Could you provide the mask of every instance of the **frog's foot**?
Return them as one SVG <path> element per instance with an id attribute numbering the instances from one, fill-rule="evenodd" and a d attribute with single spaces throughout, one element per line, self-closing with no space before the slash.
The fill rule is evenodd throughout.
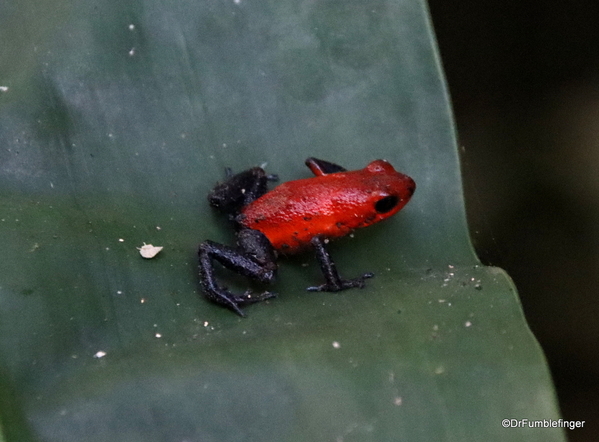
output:
<path id="1" fill-rule="evenodd" d="M 228 308 L 242 317 L 246 316 L 245 312 L 241 308 L 241 307 L 274 298 L 278 295 L 272 292 L 266 291 L 258 294 L 248 290 L 244 293 L 240 295 L 231 292 L 225 288 L 217 287 L 212 287 L 210 288 L 205 288 L 205 292 L 206 296 L 210 301 Z"/>
<path id="2" fill-rule="evenodd" d="M 334 292 L 341 291 L 352 288 L 365 288 L 365 279 L 368 279 L 374 277 L 374 273 L 369 272 L 364 274 L 360 277 L 351 279 L 340 279 L 337 281 L 330 281 L 326 283 L 322 284 L 318 286 L 312 286 L 307 288 L 308 291 L 317 292 Z"/>
<path id="3" fill-rule="evenodd" d="M 246 290 L 246 292 L 242 295 L 234 295 L 234 299 L 237 304 L 243 306 L 267 300 L 273 298 L 277 297 L 276 293 L 268 291 L 265 291 L 259 294 L 254 293 L 250 290 Z"/>

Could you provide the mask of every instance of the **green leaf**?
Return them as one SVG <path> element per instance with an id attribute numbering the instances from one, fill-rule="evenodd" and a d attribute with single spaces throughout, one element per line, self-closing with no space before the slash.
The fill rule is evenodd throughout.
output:
<path id="1" fill-rule="evenodd" d="M 559 417 L 548 369 L 540 349 L 525 322 L 514 286 L 502 270 L 481 266 L 469 243 L 452 119 L 426 7 L 422 0 L 345 0 L 305 1 L 227 0 L 51 2 L 32 0 L 0 5 L 0 87 L 0 239 L 4 255 L 0 263 L 0 416 L 4 441 L 216 441 L 565 440 L 560 428 L 502 428 L 501 419 L 555 419 Z M 311 255 L 282 260 L 276 300 L 247 308 L 247 320 L 205 301 L 198 286 L 196 246 L 206 238 L 230 243 L 233 239 L 225 220 L 210 210 L 204 196 L 228 167 L 238 170 L 264 163 L 284 180 L 310 176 L 302 160 L 313 155 L 355 169 L 382 157 L 416 180 L 418 187 L 414 198 L 397 217 L 335 244 L 331 250 L 341 271 L 349 277 L 368 271 L 377 273 L 365 289 L 333 294 L 304 292 L 321 278 Z M 156 258 L 144 261 L 136 250 L 145 242 L 165 247 Z M 225 271 L 219 276 L 240 291 L 249 283 Z"/>

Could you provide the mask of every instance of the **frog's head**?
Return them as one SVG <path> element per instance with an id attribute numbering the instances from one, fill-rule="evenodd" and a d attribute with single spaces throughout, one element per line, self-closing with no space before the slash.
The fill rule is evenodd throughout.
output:
<path id="1" fill-rule="evenodd" d="M 385 160 L 375 160 L 370 163 L 360 172 L 364 173 L 364 180 L 368 182 L 366 185 L 369 189 L 369 202 L 372 206 L 376 215 L 373 223 L 389 217 L 393 215 L 403 208 L 411 198 L 416 188 L 416 184 L 412 178 L 395 170 L 391 164 Z"/>

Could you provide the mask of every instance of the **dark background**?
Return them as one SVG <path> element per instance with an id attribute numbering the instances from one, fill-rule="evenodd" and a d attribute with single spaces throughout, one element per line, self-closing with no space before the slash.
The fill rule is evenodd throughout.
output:
<path id="1" fill-rule="evenodd" d="M 474 244 L 483 262 L 505 268 L 516 283 L 528 322 L 544 350 L 553 375 L 564 419 L 586 421 L 584 429 L 566 430 L 571 442 L 598 440 L 599 428 L 599 176 L 599 2 L 468 0 L 457 2 L 428 0 L 455 113 L 461 151 L 468 216 Z"/>

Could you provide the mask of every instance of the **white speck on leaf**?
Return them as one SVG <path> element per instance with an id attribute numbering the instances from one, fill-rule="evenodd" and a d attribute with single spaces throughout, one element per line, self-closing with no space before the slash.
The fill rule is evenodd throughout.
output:
<path id="1" fill-rule="evenodd" d="M 138 247 L 139 252 L 142 257 L 148 259 L 154 258 L 163 248 L 162 246 L 153 246 L 152 244 L 148 244 L 144 243 L 142 247 Z"/>
<path id="2" fill-rule="evenodd" d="M 105 356 L 106 354 L 107 353 L 103 351 L 99 351 L 92 357 L 97 358 L 101 358 Z"/>

